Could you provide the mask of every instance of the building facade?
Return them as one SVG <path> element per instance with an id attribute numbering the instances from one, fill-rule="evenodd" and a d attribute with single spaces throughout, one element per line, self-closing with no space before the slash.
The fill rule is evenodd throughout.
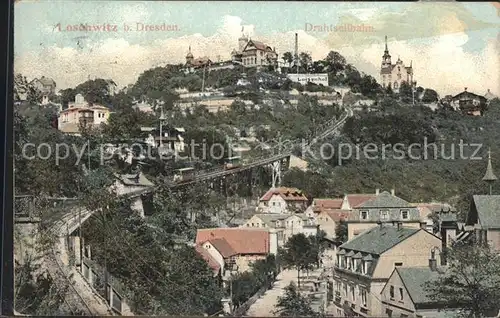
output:
<path id="1" fill-rule="evenodd" d="M 450 105 L 453 109 L 458 110 L 467 115 L 471 115 L 476 116 L 482 115 L 488 104 L 487 98 L 467 91 L 467 88 L 465 88 L 464 91 L 452 97 L 451 100 Z"/>
<path id="2" fill-rule="evenodd" d="M 281 187 L 277 188 L 272 188 L 265 193 L 259 200 L 259 205 L 257 209 L 260 213 L 291 214 L 294 213 L 303 213 L 307 209 L 308 199 L 301 190 L 294 188 Z"/>
<path id="3" fill-rule="evenodd" d="M 392 64 L 391 57 L 389 53 L 387 42 L 387 35 L 385 38 L 385 50 L 382 59 L 381 69 L 380 73 L 382 86 L 386 88 L 389 87 L 395 92 L 399 92 L 400 85 L 404 82 L 408 83 L 409 85 L 413 85 L 414 80 L 413 77 L 413 71 L 412 62 L 410 62 L 410 66 L 406 66 L 403 62 L 399 57 L 395 64 Z"/>
<path id="4" fill-rule="evenodd" d="M 279 246 L 283 246 L 288 240 L 288 239 L 294 235 L 302 233 L 306 236 L 315 236 L 318 232 L 318 228 L 313 218 L 309 218 L 306 214 L 275 214 L 269 213 L 267 214 L 256 214 L 243 224 L 241 227 L 248 228 L 267 228 L 275 230 Z"/>
<path id="5" fill-rule="evenodd" d="M 333 273 L 333 305 L 330 313 L 337 316 L 359 316 L 363 317 L 384 316 L 380 295 L 395 267 L 410 266 L 426 266 L 431 255 L 431 251 L 441 246 L 441 240 L 436 236 L 422 229 L 403 227 L 400 222 L 396 226 L 380 224 L 340 246 L 337 252 L 335 265 Z"/>
<path id="6" fill-rule="evenodd" d="M 372 199 L 368 200 L 363 203 L 356 206 L 353 210 L 348 221 L 348 240 L 352 239 L 356 236 L 367 230 L 377 226 L 378 222 L 387 223 L 393 223 L 402 222 L 406 226 L 419 229 L 420 227 L 425 226 L 421 220 L 420 215 L 420 211 L 406 201 L 394 195 L 394 191 L 391 193 L 384 191 Z"/>
<path id="7" fill-rule="evenodd" d="M 90 128 L 97 127 L 103 123 L 107 123 L 111 112 L 108 108 L 100 105 L 91 105 L 85 101 L 84 97 L 80 94 L 76 94 L 74 103 L 69 103 L 67 109 L 60 111 L 58 119 L 58 129 L 68 134 L 80 135 L 80 127 L 84 126 Z"/>

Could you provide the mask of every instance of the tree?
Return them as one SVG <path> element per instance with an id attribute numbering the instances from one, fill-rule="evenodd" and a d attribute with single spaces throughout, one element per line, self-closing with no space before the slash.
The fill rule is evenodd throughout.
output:
<path id="1" fill-rule="evenodd" d="M 347 222 L 343 219 L 342 219 L 336 224 L 335 233 L 335 237 L 338 242 L 343 243 L 347 242 L 348 234 L 348 229 Z"/>
<path id="2" fill-rule="evenodd" d="M 263 260 L 258 260 L 251 264 L 252 272 L 257 278 L 259 285 L 264 286 L 269 286 L 275 279 L 278 273 L 277 263 L 274 255 L 270 254 Z"/>
<path id="3" fill-rule="evenodd" d="M 422 102 L 426 103 L 430 103 L 438 101 L 439 98 L 437 93 L 435 90 L 431 89 L 425 89 L 423 94 L 422 101 Z"/>
<path id="4" fill-rule="evenodd" d="M 278 297 L 278 301 L 276 305 L 276 311 L 273 313 L 283 317 L 314 317 L 319 315 L 311 308 L 311 302 L 299 293 L 298 288 L 292 281 L 285 289 L 285 296 Z"/>
<path id="5" fill-rule="evenodd" d="M 299 55 L 300 66 L 302 71 L 308 71 L 310 66 L 312 63 L 312 59 L 310 54 L 305 52 L 301 52 Z"/>
<path id="6" fill-rule="evenodd" d="M 106 106 L 110 104 L 110 95 L 109 88 L 113 83 L 103 79 L 97 79 L 93 80 L 89 80 L 79 85 L 75 88 L 75 92 L 82 94 L 86 101 L 90 104 L 95 104 L 106 105 Z"/>
<path id="7" fill-rule="evenodd" d="M 21 74 L 17 74 L 14 78 L 14 100 L 18 100 L 23 99 L 20 97 L 25 97 L 27 101 L 30 105 L 39 105 L 42 101 L 43 94 L 33 85 L 27 81 L 26 77 Z"/>
<path id="8" fill-rule="evenodd" d="M 294 61 L 294 57 L 292 53 L 290 52 L 286 52 L 284 53 L 282 58 L 284 62 L 288 64 L 288 67 L 291 67 L 292 62 Z"/>
<path id="9" fill-rule="evenodd" d="M 239 273 L 231 278 L 230 282 L 232 290 L 232 302 L 235 309 L 240 306 L 256 293 L 260 289 L 259 282 L 256 276 L 252 272 L 248 272 Z"/>
<path id="10" fill-rule="evenodd" d="M 302 233 L 299 233 L 289 238 L 284 247 L 281 251 L 280 258 L 280 263 L 283 264 L 284 268 L 293 268 L 297 269 L 298 281 L 298 285 L 300 288 L 300 270 L 309 270 L 313 262 L 311 255 L 311 251 L 313 247 L 310 240 Z"/>
<path id="11" fill-rule="evenodd" d="M 425 286 L 429 296 L 433 300 L 445 304 L 450 308 L 462 308 L 461 315 L 465 317 L 483 317 L 494 316 L 498 314 L 500 308 L 498 301 L 500 298 L 500 255 L 491 250 L 486 246 L 460 244 L 456 244 L 447 252 L 447 258 L 449 265 L 445 272 L 439 276 L 436 280 L 427 282 Z"/>

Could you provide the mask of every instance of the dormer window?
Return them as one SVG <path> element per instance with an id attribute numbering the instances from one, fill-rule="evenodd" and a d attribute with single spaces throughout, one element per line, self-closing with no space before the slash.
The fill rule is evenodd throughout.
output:
<path id="1" fill-rule="evenodd" d="M 365 220 L 368 218 L 368 211 L 361 211 L 360 214 L 360 219 Z"/>
<path id="2" fill-rule="evenodd" d="M 407 210 L 401 210 L 401 219 L 406 220 L 410 219 L 409 218 L 409 211 Z"/>
<path id="3" fill-rule="evenodd" d="M 380 219 L 383 220 L 387 220 L 389 217 L 389 212 L 387 210 L 384 210 L 380 211 Z"/>

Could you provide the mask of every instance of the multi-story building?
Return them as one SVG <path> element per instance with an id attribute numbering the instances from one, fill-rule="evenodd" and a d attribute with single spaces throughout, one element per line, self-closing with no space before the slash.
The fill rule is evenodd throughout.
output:
<path id="1" fill-rule="evenodd" d="M 60 111 L 58 119 L 58 128 L 59 130 L 68 134 L 80 135 L 80 127 L 88 127 L 90 128 L 97 127 L 103 123 L 106 123 L 109 118 L 111 112 L 107 107 L 95 104 L 91 105 L 85 101 L 84 97 L 80 94 L 76 94 L 74 103 L 69 103 L 67 109 Z"/>
<path id="2" fill-rule="evenodd" d="M 406 226 L 417 228 L 426 225 L 421 221 L 420 212 L 417 207 L 413 206 L 406 201 L 396 196 L 393 189 L 391 194 L 385 191 L 375 197 L 356 206 L 351 213 L 348 222 L 348 241 L 357 235 L 366 230 L 377 226 L 377 222 L 390 223 L 402 222 Z"/>
<path id="3" fill-rule="evenodd" d="M 389 87 L 395 92 L 399 92 L 400 85 L 404 82 L 408 83 L 409 85 L 413 85 L 413 73 L 412 62 L 410 62 L 410 66 L 406 67 L 403 62 L 399 57 L 395 64 L 392 64 L 391 60 L 391 56 L 389 53 L 387 42 L 387 35 L 385 38 L 385 49 L 384 54 L 382 58 L 381 71 L 380 71 L 382 86 L 385 87 Z"/>
<path id="4" fill-rule="evenodd" d="M 248 35 L 244 34 L 244 29 L 242 29 L 242 34 L 238 41 L 238 49 L 234 49 L 231 53 L 232 61 L 247 67 L 278 66 L 278 55 L 275 49 L 270 46 L 259 41 L 251 40 Z"/>
<path id="5" fill-rule="evenodd" d="M 318 228 L 313 217 L 311 218 L 304 214 L 278 214 L 268 213 L 266 214 L 256 214 L 241 226 L 247 228 L 265 228 L 274 229 L 277 234 L 278 244 L 279 246 L 283 246 L 291 236 L 301 233 L 307 236 L 315 236 L 318 232 Z"/>
<path id="6" fill-rule="evenodd" d="M 396 267 L 388 280 L 381 293 L 382 309 L 383 315 L 389 317 L 410 317 L 414 318 L 435 317 L 452 318 L 458 316 L 458 310 L 447 308 L 441 303 L 437 302 L 431 298 L 426 288 L 427 284 L 433 284 L 444 272 L 446 268 L 438 268 L 437 264 L 437 260 L 431 257 L 429 260 L 429 266 L 415 267 Z"/>
<path id="7" fill-rule="evenodd" d="M 40 79 L 36 78 L 29 83 L 32 85 L 39 91 L 44 95 L 46 95 L 55 94 L 56 84 L 54 80 L 53 79 L 42 76 Z"/>
<path id="8" fill-rule="evenodd" d="M 282 187 L 277 188 L 272 188 L 265 193 L 259 200 L 259 205 L 257 210 L 261 213 L 276 213 L 280 214 L 303 213 L 307 208 L 308 203 L 308 199 L 301 190 L 294 188 Z"/>
<path id="9" fill-rule="evenodd" d="M 409 266 L 426 266 L 433 250 L 441 246 L 441 240 L 436 236 L 422 229 L 405 227 L 400 223 L 394 226 L 381 223 L 340 246 L 337 252 L 333 275 L 333 306 L 331 314 L 338 316 L 351 316 L 356 315 L 364 317 L 383 316 L 380 293 L 396 267 Z"/>
<path id="10" fill-rule="evenodd" d="M 306 209 L 305 214 L 309 216 L 310 217 L 315 217 L 321 213 L 321 212 L 325 212 L 331 210 L 336 210 L 341 209 L 343 199 L 337 198 L 338 199 L 324 198 L 314 198 L 310 206 Z"/>

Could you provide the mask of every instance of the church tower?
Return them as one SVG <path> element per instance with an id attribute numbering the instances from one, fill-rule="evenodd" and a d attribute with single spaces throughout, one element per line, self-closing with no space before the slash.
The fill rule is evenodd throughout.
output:
<path id="1" fill-rule="evenodd" d="M 382 58 L 382 68 L 387 67 L 391 65 L 391 56 L 389 53 L 387 41 L 387 36 L 385 36 L 385 49 L 384 54 Z"/>
<path id="2" fill-rule="evenodd" d="M 191 52 L 191 48 L 189 45 L 189 51 L 187 55 L 186 56 L 186 63 L 187 65 L 191 65 L 192 62 L 194 58 L 192 53 Z"/>
<path id="3" fill-rule="evenodd" d="M 240 53 L 242 52 L 249 40 L 247 35 L 244 34 L 244 27 L 242 27 L 242 33 L 239 39 L 238 40 L 238 49 Z"/>
<path id="4" fill-rule="evenodd" d="M 488 153 L 488 162 L 486 172 L 482 180 L 488 183 L 489 185 L 489 195 L 492 195 L 492 183 L 496 181 L 498 179 L 497 178 L 494 173 L 493 170 L 491 162 L 491 152 L 489 148 Z"/>

